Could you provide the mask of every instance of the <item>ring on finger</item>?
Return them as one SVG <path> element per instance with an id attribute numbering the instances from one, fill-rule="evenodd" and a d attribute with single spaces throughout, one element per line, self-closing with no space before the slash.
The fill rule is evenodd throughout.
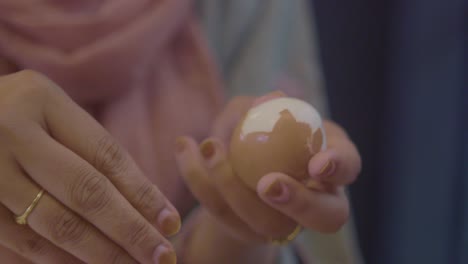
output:
<path id="1" fill-rule="evenodd" d="M 286 238 L 282 239 L 271 239 L 270 242 L 275 245 L 284 245 L 289 243 L 295 239 L 301 232 L 302 231 L 302 227 L 299 225 L 297 225 L 293 232 L 289 234 Z"/>
<path id="2" fill-rule="evenodd" d="M 27 219 L 30 214 L 34 209 L 45 192 L 44 189 L 41 189 L 32 202 L 26 209 L 23 214 L 16 216 L 15 217 L 15 222 L 20 225 L 26 225 L 27 223 Z"/>

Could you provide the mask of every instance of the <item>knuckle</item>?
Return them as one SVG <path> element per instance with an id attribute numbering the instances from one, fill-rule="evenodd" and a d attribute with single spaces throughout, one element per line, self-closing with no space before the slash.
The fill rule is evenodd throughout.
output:
<path id="1" fill-rule="evenodd" d="M 151 231 L 151 227 L 145 220 L 141 219 L 138 220 L 134 221 L 134 223 L 130 224 L 126 236 L 126 241 L 127 241 L 129 245 L 134 245 L 138 247 L 151 245 L 155 243 L 152 240 Z"/>
<path id="2" fill-rule="evenodd" d="M 30 88 L 31 89 L 35 89 L 41 92 L 41 94 L 45 94 L 49 92 L 51 92 L 54 94 L 65 94 L 64 91 L 59 88 L 58 85 L 45 75 L 37 71 L 27 69 L 19 72 L 18 71 L 18 75 L 19 79 L 28 84 L 32 84 Z"/>
<path id="3" fill-rule="evenodd" d="M 125 153 L 118 143 L 109 135 L 101 137 L 97 142 L 95 152 L 94 160 L 93 164 L 96 169 L 105 175 L 111 176 L 119 174 L 119 173 L 128 169 L 128 165 Z"/>
<path id="4" fill-rule="evenodd" d="M 23 243 L 19 245 L 18 250 L 21 255 L 32 256 L 41 256 L 47 254 L 47 247 L 48 241 L 44 238 L 38 234 L 34 233 L 31 237 L 27 238 Z"/>
<path id="5" fill-rule="evenodd" d="M 72 182 L 69 187 L 70 188 L 69 192 L 71 204 L 76 207 L 78 211 L 85 212 L 88 214 L 95 214 L 100 212 L 109 204 L 112 199 L 111 194 L 111 190 L 109 184 L 108 179 L 98 174 L 87 168 L 82 168 L 77 170 L 78 174 L 75 178 L 75 181 Z"/>
<path id="6" fill-rule="evenodd" d="M 59 245 L 65 245 L 63 244 L 73 245 L 77 245 L 84 240 L 89 233 L 89 226 L 77 216 L 69 210 L 65 209 L 61 209 L 54 217 L 53 215 L 50 222 L 49 220 L 49 233 L 53 241 Z"/>
<path id="7" fill-rule="evenodd" d="M 19 94 L 30 96 L 37 99 L 36 95 L 37 96 L 42 96 L 48 93 L 53 85 L 51 81 L 47 77 L 40 73 L 32 70 L 24 70 L 18 73 L 19 82 Z"/>
<path id="8" fill-rule="evenodd" d="M 44 101 L 42 99 L 46 93 L 43 85 L 31 77 L 27 77 L 32 74 L 25 73 L 23 78 L 20 73 L 3 80 L 0 84 L 0 116 L 2 121 L 9 117 L 14 117 L 19 113 L 24 112 L 25 106 L 27 104 L 36 106 L 39 102 Z"/>
<path id="9" fill-rule="evenodd" d="M 31 118 L 36 121 L 42 119 L 43 109 L 50 95 L 50 88 L 54 87 L 54 84 L 41 74 L 37 72 L 29 70 L 25 70 L 23 71 L 0 78 L 0 132 L 4 135 L 10 136 L 18 132 L 21 123 L 30 120 Z"/>
<path id="10" fill-rule="evenodd" d="M 28 80 L 39 80 L 46 77 L 42 74 L 37 71 L 29 69 L 25 69 L 20 71 L 16 74 L 19 76 L 23 79 Z"/>
<path id="11" fill-rule="evenodd" d="M 165 203 L 165 199 L 161 197 L 153 184 L 149 183 L 144 183 L 137 191 L 133 200 L 134 206 L 151 222 L 156 222 L 160 211 L 164 208 Z"/>

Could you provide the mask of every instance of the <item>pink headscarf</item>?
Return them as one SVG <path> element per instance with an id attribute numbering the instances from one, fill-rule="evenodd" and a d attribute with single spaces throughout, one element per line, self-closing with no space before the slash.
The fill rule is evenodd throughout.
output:
<path id="1" fill-rule="evenodd" d="M 173 199 L 181 185 L 173 161 L 172 153 L 174 137 L 183 134 L 190 134 L 199 138 L 207 135 L 207 130 L 221 102 L 220 84 L 215 68 L 192 16 L 191 0 L 80 0 L 0 0 L 0 56 L 21 68 L 34 69 L 43 73 L 56 82 L 77 102 L 87 109 L 126 147 L 145 173 Z"/>

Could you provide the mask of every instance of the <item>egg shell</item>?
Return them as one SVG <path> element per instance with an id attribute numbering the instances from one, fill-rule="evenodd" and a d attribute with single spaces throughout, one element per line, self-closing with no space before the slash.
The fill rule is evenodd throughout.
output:
<path id="1" fill-rule="evenodd" d="M 309 180 L 308 172 L 308 162 L 313 155 L 326 148 L 326 140 L 321 118 L 317 110 L 311 105 L 301 100 L 287 97 L 282 97 L 259 104 L 250 109 L 238 124 L 233 133 L 230 144 L 230 160 L 235 172 L 248 187 L 255 190 L 259 179 L 270 172 L 282 172 L 302 182 Z"/>

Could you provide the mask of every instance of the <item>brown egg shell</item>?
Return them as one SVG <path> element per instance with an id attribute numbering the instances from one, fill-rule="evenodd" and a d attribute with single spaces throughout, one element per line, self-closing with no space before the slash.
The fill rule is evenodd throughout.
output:
<path id="1" fill-rule="evenodd" d="M 289 110 L 285 109 L 280 113 L 280 117 L 274 126 L 272 132 L 255 132 L 244 135 L 241 134 L 241 130 L 246 117 L 239 123 L 233 133 L 230 145 L 230 160 L 233 166 L 235 172 L 247 186 L 255 190 L 259 179 L 270 172 L 282 172 L 302 182 L 309 179 L 308 172 L 308 163 L 311 157 L 320 151 L 324 140 L 322 127 L 311 127 L 309 124 L 296 121 L 296 120 Z"/>

